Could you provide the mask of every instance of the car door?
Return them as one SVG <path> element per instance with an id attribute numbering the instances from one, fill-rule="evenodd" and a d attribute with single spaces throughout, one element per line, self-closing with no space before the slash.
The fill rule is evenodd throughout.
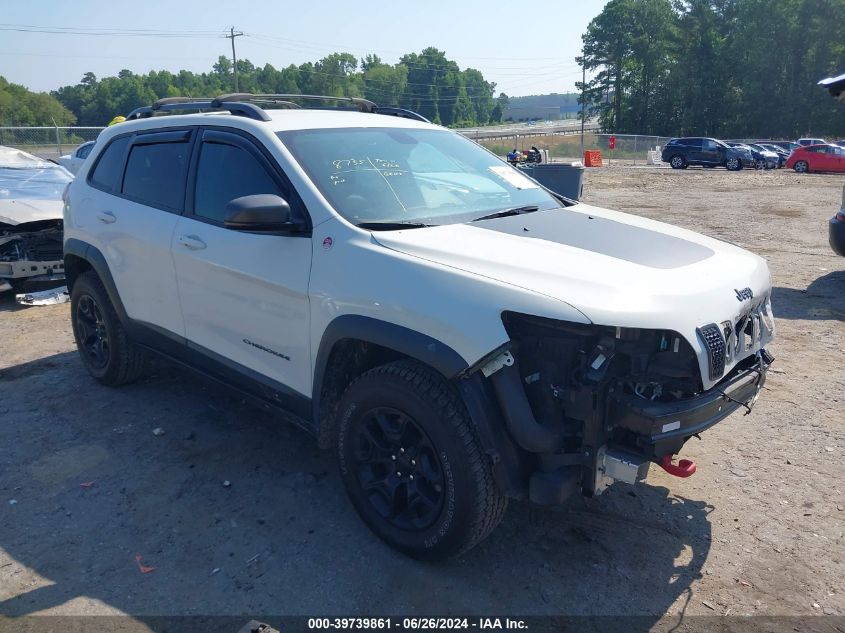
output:
<path id="1" fill-rule="evenodd" d="M 114 138 L 98 157 L 88 179 L 88 196 L 75 213 L 80 225 L 90 227 L 91 240 L 104 256 L 126 312 L 131 319 L 182 336 L 184 328 L 178 297 L 171 250 L 172 235 L 184 205 L 185 188 L 193 134 L 189 128 L 171 131 L 130 134 Z"/>
<path id="2" fill-rule="evenodd" d="M 809 167 L 813 171 L 828 171 L 830 167 L 830 158 L 826 146 L 820 145 L 807 147 Z"/>
<path id="3" fill-rule="evenodd" d="M 288 200 L 294 213 L 303 218 L 307 215 L 301 202 L 275 161 L 247 136 L 230 131 L 204 129 L 193 162 L 187 212 L 177 223 L 171 244 L 188 343 L 207 356 L 243 374 L 257 373 L 306 396 L 311 396 L 309 325 L 310 315 L 308 293 L 312 249 L 310 231 L 294 235 L 264 234 L 234 230 L 224 227 L 226 205 L 235 198 L 258 194 L 276 194 Z"/>
<path id="4" fill-rule="evenodd" d="M 685 141 L 685 145 L 687 160 L 688 162 L 698 164 L 702 162 L 702 138 L 690 138 Z"/>
<path id="5" fill-rule="evenodd" d="M 831 163 L 831 171 L 840 172 L 845 172 L 845 148 L 831 146 L 831 153 L 830 157 Z"/>
<path id="6" fill-rule="evenodd" d="M 723 159 L 720 155 L 719 150 L 721 146 L 712 139 L 703 139 L 700 159 L 703 164 L 708 164 L 712 165 L 721 163 Z"/>

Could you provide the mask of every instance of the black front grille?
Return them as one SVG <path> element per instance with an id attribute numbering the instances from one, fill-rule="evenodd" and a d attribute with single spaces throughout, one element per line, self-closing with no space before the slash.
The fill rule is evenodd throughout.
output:
<path id="1" fill-rule="evenodd" d="M 704 342 L 708 351 L 709 365 L 709 374 L 711 380 L 718 380 L 724 373 L 726 358 L 726 346 L 724 337 L 719 326 L 715 324 L 711 324 L 698 329 L 698 333 Z"/>

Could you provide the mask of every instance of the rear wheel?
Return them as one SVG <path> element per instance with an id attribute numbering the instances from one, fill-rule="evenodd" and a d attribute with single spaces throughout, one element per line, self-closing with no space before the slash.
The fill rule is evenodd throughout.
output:
<path id="1" fill-rule="evenodd" d="M 729 171 L 739 171 L 742 167 L 742 163 L 738 157 L 733 156 L 728 158 L 725 165 Z"/>
<path id="2" fill-rule="evenodd" d="M 673 169 L 683 169 L 687 167 L 687 164 L 683 156 L 679 154 L 675 154 L 677 155 L 672 156 L 670 160 L 670 164 Z"/>
<path id="3" fill-rule="evenodd" d="M 463 404 L 449 383 L 427 366 L 408 361 L 400 361 L 372 369 L 354 381 L 343 396 L 339 409 L 338 454 L 341 474 L 353 506 L 373 532 L 393 547 L 418 559 L 440 559 L 466 551 L 484 539 L 499 523 L 506 509 L 506 500 L 494 482 L 490 463 Z"/>
<path id="4" fill-rule="evenodd" d="M 795 163 L 793 167 L 794 171 L 801 173 L 808 173 L 810 170 L 807 161 L 800 160 Z"/>
<path id="5" fill-rule="evenodd" d="M 144 371 L 146 364 L 146 354 L 131 342 L 98 276 L 92 270 L 79 276 L 73 285 L 71 296 L 71 317 L 74 336 L 80 356 L 85 367 L 92 376 L 102 383 L 111 386 L 116 386 L 136 380 Z"/>

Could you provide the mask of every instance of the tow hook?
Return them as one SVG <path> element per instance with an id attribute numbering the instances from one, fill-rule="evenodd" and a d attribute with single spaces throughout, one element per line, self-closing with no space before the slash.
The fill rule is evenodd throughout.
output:
<path id="1" fill-rule="evenodd" d="M 688 478 L 696 472 L 696 463 L 687 459 L 680 459 L 676 465 L 672 463 L 673 455 L 669 454 L 663 456 L 658 465 L 671 475 L 682 478 Z"/>

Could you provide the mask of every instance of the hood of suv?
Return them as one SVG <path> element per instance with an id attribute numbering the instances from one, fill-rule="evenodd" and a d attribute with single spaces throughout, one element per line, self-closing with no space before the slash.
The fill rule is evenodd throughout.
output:
<path id="1" fill-rule="evenodd" d="M 738 314 L 742 307 L 735 292 L 749 287 L 756 298 L 768 294 L 771 283 L 765 260 L 736 246 L 652 220 L 580 204 L 573 207 L 468 223 L 418 229 L 374 233 L 374 238 L 385 247 L 559 299 L 578 309 L 596 324 L 630 327 L 662 327 L 679 330 L 679 318 L 692 328 Z M 503 298 L 502 310 L 520 310 Z"/>

